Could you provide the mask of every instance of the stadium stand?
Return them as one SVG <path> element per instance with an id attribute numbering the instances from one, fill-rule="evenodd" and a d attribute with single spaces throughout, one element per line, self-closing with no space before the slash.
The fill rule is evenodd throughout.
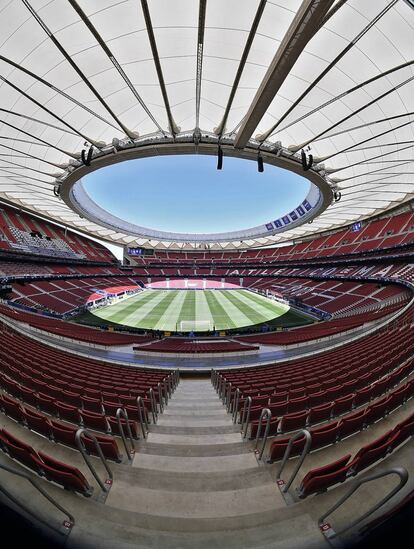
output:
<path id="1" fill-rule="evenodd" d="M 400 246 L 397 257 L 377 248 L 380 257 L 372 258 L 367 242 L 385 241 L 388 221 L 366 231 L 361 252 L 330 258 L 318 243 L 294 247 L 289 255 L 300 259 L 301 265 L 292 264 L 292 257 L 272 256 L 269 251 L 242 253 L 199 254 L 159 253 L 126 270 L 102 257 L 55 258 L 46 264 L 27 260 L 27 252 L 0 260 L 3 283 L 11 288 L 0 308 L 0 410 L 3 421 L 0 436 L 0 463 L 22 467 L 50 489 L 63 489 L 68 496 L 95 505 L 100 489 L 79 451 L 77 433 L 84 428 L 83 445 L 96 466 L 100 457 L 94 440 L 116 473 L 108 498 L 116 498 L 119 480 L 128 477 L 132 490 L 145 490 L 145 482 L 129 475 L 129 454 L 121 437 L 130 429 L 137 453 L 133 468 L 148 475 L 159 474 L 164 484 L 172 472 L 159 469 L 161 461 L 174 468 L 174 459 L 184 460 L 193 483 L 197 479 L 191 468 L 197 459 L 220 459 L 224 501 L 220 505 L 229 506 L 226 489 L 245 491 L 240 484 L 240 471 L 256 471 L 256 459 L 246 450 L 256 447 L 263 472 L 259 484 L 249 487 L 263 514 L 273 505 L 279 514 L 283 508 L 275 493 L 274 474 L 267 469 L 280 466 L 292 437 L 296 436 L 286 468 L 291 472 L 306 444 L 305 429 L 311 441 L 307 458 L 288 493 L 301 513 L 311 509 L 312 502 L 324 498 L 393 460 L 410 466 L 406 456 L 413 437 L 413 388 L 412 283 L 414 276 L 409 247 Z M 156 338 L 156 334 L 121 333 L 74 324 L 60 317 L 108 293 L 139 291 L 150 280 L 164 284 L 168 277 L 179 286 L 192 277 L 218 285 L 229 284 L 271 293 L 300 307 L 328 315 L 313 324 L 274 332 L 239 335 L 232 339 Z M 155 360 L 165 357 L 225 355 L 256 353 L 273 346 L 294 347 L 299 356 L 258 367 L 216 371 L 211 378 L 224 406 L 212 387 L 209 393 L 203 381 L 179 380 L 171 371 L 109 363 L 88 355 L 90 345 L 92 349 L 133 348 Z M 173 456 L 166 459 L 164 438 L 171 443 Z M 263 410 L 271 411 L 265 437 Z M 327 348 L 312 349 L 317 341 L 327 341 Z M 200 447 L 189 441 L 187 437 L 199 437 Z M 117 416 L 119 408 L 126 412 L 128 420 Z M 77 353 L 66 345 L 78 342 Z M 246 470 L 243 459 L 252 456 Z M 184 491 L 184 505 L 191 505 Z M 302 356 L 309 344 L 310 356 Z M 213 455 L 205 458 L 204 447 Z M 59 502 L 61 492 L 53 492 Z M 36 227 L 24 220 L 30 230 Z M 201 477 L 210 479 L 208 470 Z M 71 499 L 64 501 L 72 509 Z M 262 460 L 259 448 L 263 444 Z"/>

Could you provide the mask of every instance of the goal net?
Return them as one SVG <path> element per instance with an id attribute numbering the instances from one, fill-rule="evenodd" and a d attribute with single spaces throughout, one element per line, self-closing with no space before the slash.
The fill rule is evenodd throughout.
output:
<path id="1" fill-rule="evenodd" d="M 178 331 L 185 332 L 190 332 L 192 331 L 197 332 L 201 332 L 212 331 L 213 328 L 211 320 L 183 320 L 178 323 Z"/>

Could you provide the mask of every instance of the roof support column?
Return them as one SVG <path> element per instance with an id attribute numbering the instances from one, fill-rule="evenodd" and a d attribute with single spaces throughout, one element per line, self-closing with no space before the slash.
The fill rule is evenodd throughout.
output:
<path id="1" fill-rule="evenodd" d="M 322 21 L 335 0 L 303 0 L 301 5 L 279 47 L 276 53 L 237 133 L 234 146 L 241 149 L 245 147 L 263 116 L 301 53 L 309 41 L 319 29 Z"/>

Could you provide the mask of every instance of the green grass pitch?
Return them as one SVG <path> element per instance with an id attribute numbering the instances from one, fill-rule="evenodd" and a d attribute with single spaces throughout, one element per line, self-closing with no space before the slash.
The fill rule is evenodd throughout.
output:
<path id="1" fill-rule="evenodd" d="M 267 322 L 274 326 L 284 326 L 304 324 L 310 322 L 308 318 L 295 311 L 290 310 L 288 305 L 274 301 L 255 293 L 243 289 L 229 290 L 171 290 L 147 289 L 131 297 L 92 311 L 97 323 L 107 322 L 113 324 L 119 324 L 136 328 L 169 331 L 181 331 L 181 320 L 192 321 L 196 320 L 209 321 L 216 330 L 227 330 L 240 328 Z M 89 322 L 92 315 L 87 314 Z M 78 321 L 86 319 L 81 316 Z"/>

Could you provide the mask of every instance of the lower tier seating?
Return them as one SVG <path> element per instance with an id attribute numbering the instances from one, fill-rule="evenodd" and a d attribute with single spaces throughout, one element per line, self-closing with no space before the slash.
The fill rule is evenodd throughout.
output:
<path id="1" fill-rule="evenodd" d="M 377 439 L 360 448 L 352 458 L 350 453 L 332 463 L 311 470 L 306 474 L 297 490 L 299 498 L 303 499 L 312 494 L 316 494 L 325 491 L 335 485 L 344 481 L 350 477 L 354 476 L 382 459 L 414 435 L 414 414 L 412 414 L 403 421 L 399 423 L 393 428 Z"/>
<path id="2" fill-rule="evenodd" d="M 0 429 L 0 449 L 12 458 L 41 476 L 59 485 L 68 490 L 74 491 L 86 496 L 91 496 L 93 490 L 84 476 L 78 469 L 70 465 L 65 464 L 42 452 L 38 451 L 12 435 L 4 429 Z"/>

